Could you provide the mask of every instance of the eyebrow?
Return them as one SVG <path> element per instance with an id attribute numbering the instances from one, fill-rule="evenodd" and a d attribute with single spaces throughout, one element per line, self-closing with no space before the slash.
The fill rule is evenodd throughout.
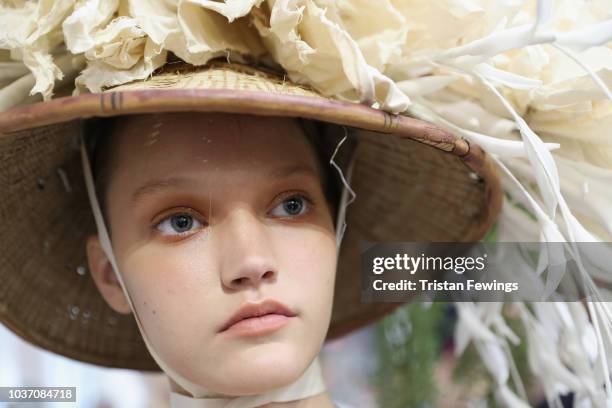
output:
<path id="1" fill-rule="evenodd" d="M 171 188 L 190 187 L 195 187 L 197 183 L 195 178 L 183 176 L 173 176 L 168 178 L 150 180 L 136 189 L 132 195 L 132 204 L 135 204 L 143 200 L 148 196 L 154 195 Z M 302 164 L 293 164 L 275 169 L 267 173 L 267 176 L 274 178 L 286 178 L 298 175 L 304 175 L 319 178 L 318 172 L 310 166 Z"/>

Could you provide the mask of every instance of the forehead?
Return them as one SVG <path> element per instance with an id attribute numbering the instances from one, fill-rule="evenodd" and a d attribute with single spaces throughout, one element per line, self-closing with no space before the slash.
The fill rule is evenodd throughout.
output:
<path id="1" fill-rule="evenodd" d="M 113 176 L 110 182 L 109 190 L 118 192 L 121 199 L 136 195 L 142 189 L 148 190 L 148 185 L 168 184 L 171 179 L 174 186 L 179 179 L 185 186 L 216 186 L 226 191 L 229 183 L 240 189 L 258 188 L 274 178 L 285 177 L 290 174 L 303 174 L 318 180 L 321 175 L 319 159 L 301 127 L 294 119 L 290 118 L 214 113 L 169 113 L 165 114 L 129 116 L 117 121 L 113 128 Z"/>
<path id="2" fill-rule="evenodd" d="M 273 117 L 216 113 L 182 113 L 170 113 L 126 116 L 117 122 L 114 128 L 115 144 L 114 152 L 115 170 L 135 183 L 154 176 L 167 176 L 177 173 L 201 173 L 212 169 L 217 175 L 219 171 L 255 172 L 288 165 L 317 168 L 315 152 L 298 123 L 292 118 Z"/>

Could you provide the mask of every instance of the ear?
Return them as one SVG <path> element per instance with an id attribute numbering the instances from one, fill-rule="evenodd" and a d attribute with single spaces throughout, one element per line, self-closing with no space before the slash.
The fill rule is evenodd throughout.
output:
<path id="1" fill-rule="evenodd" d="M 123 314 L 127 314 L 131 313 L 131 309 L 129 303 L 115 274 L 114 270 L 110 261 L 107 257 L 100 242 L 98 235 L 90 235 L 87 240 L 86 247 L 89 269 L 99 291 L 110 307 L 117 312 Z"/>

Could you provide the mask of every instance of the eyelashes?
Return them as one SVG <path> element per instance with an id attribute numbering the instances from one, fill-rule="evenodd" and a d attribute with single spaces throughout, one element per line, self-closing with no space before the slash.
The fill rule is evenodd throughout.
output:
<path id="1" fill-rule="evenodd" d="M 200 228 L 204 226 L 196 217 L 189 213 L 183 212 L 179 212 L 167 217 L 155 226 L 163 235 L 176 235 L 181 236 L 189 234 L 191 229 L 194 224 L 200 224 Z"/>
<path id="2" fill-rule="evenodd" d="M 203 218 L 190 208 L 185 207 L 178 211 L 174 212 L 166 216 L 159 222 L 154 223 L 153 227 L 158 232 L 165 236 L 185 236 L 193 234 L 197 230 L 205 228 L 209 224 Z M 288 195 L 284 195 L 278 203 L 268 212 L 273 218 L 290 219 L 301 217 L 311 212 L 314 205 L 313 201 L 304 194 L 294 192 Z"/>
<path id="3" fill-rule="evenodd" d="M 276 210 L 280 208 L 286 212 L 286 215 L 280 214 L 273 214 L 274 215 L 280 217 L 296 217 L 301 215 L 310 210 L 310 207 L 312 204 L 304 195 L 300 194 L 295 194 L 290 196 L 284 200 L 271 211 L 272 214 Z"/>

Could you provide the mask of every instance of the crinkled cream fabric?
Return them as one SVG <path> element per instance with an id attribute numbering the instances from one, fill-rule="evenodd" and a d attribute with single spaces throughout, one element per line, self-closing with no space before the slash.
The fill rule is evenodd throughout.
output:
<path id="1" fill-rule="evenodd" d="M 0 7 L 0 110 L 53 97 L 54 88 L 66 84 L 76 92 L 93 92 L 148 76 L 167 61 L 169 52 L 196 66 L 220 56 L 237 61 L 247 57 L 284 68 L 291 80 L 310 85 L 327 95 L 430 121 L 482 146 L 500 166 L 507 198 L 498 225 L 498 239 L 514 241 L 612 241 L 612 91 L 612 8 L 609 0 L 275 0 L 138 0 L 51 0 L 31 1 L 4 1 Z M 610 370 L 612 343 L 612 312 L 608 303 L 594 301 L 583 304 L 547 303 L 513 308 L 527 329 L 531 369 L 541 383 L 550 405 L 560 393 L 574 391 L 576 406 L 612 406 Z M 457 331 L 459 353 L 470 343 L 475 344 L 494 380 L 496 395 L 507 406 L 526 406 L 524 387 L 516 377 L 507 346 L 519 340 L 505 324 L 502 304 L 458 304 L 460 320 Z M 598 278 L 603 281 L 612 282 L 610 264 Z M 598 299 L 598 291 L 591 287 L 591 299 Z M 518 259 L 505 259 L 508 265 L 518 264 Z M 543 251 L 543 263 L 551 261 Z"/>

